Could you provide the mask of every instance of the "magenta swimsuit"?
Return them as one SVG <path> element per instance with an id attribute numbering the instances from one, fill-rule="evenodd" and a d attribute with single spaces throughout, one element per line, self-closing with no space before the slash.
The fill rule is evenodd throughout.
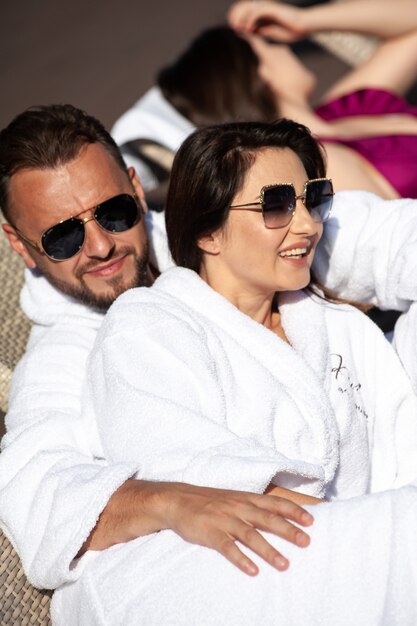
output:
<path id="1" fill-rule="evenodd" d="M 374 166 L 390 183 L 401 197 L 417 198 L 417 135 L 386 135 L 353 139 L 336 138 L 323 138 L 322 141 L 346 145 L 358 153 Z M 417 117 L 417 107 L 410 105 L 402 98 L 392 93 L 378 89 L 364 89 L 350 93 L 326 103 L 316 109 L 316 113 L 324 120 L 329 121 L 354 116 L 396 114 L 401 113 Z"/>

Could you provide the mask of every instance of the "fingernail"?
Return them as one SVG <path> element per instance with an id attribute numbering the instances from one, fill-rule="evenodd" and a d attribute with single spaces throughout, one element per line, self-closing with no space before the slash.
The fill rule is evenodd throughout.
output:
<path id="1" fill-rule="evenodd" d="M 309 513 L 305 511 L 305 512 L 302 513 L 302 517 L 301 518 L 303 523 L 311 523 L 314 521 L 314 517 Z"/>
<path id="2" fill-rule="evenodd" d="M 282 570 L 286 569 L 289 565 L 289 564 L 288 560 L 281 556 L 276 556 L 274 559 L 274 564 L 277 569 Z"/>
<path id="3" fill-rule="evenodd" d="M 302 532 L 298 532 L 296 535 L 295 539 L 296 543 L 299 547 L 305 547 L 309 545 L 310 541 L 310 540 L 309 536 Z"/>
<path id="4" fill-rule="evenodd" d="M 256 575 L 258 572 L 258 568 L 252 563 L 250 563 L 245 565 L 245 568 L 248 574 L 252 576 Z"/>

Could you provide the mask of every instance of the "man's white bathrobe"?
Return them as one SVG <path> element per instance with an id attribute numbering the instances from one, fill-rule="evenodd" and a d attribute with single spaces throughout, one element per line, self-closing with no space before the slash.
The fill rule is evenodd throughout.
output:
<path id="1" fill-rule="evenodd" d="M 164 273 L 150 289 L 134 289 L 121 296 L 110 310 L 100 330 L 89 364 L 86 412 L 95 411 L 105 456 L 113 463 L 137 463 L 139 478 L 190 482 L 202 485 L 262 492 L 270 482 L 322 497 L 344 499 L 412 483 L 417 476 L 417 400 L 395 353 L 382 334 L 364 315 L 349 307 L 330 304 L 301 292 L 283 294 L 279 303 L 283 326 L 291 346 L 234 307 L 190 270 L 174 268 Z M 56 593 L 54 614 L 58 624 L 278 624 L 287 623 L 330 624 L 411 624 L 417 617 L 417 488 L 408 488 L 317 508 L 312 548 L 303 552 L 275 538 L 274 542 L 295 560 L 288 573 L 279 573 L 263 563 L 261 576 L 251 580 L 206 548 L 189 546 L 169 531 L 134 541 L 85 560 L 82 578 Z"/>
<path id="2" fill-rule="evenodd" d="M 86 362 L 104 315 L 59 292 L 41 274 L 27 270 L 21 297 L 21 307 L 34 324 L 26 352 L 14 372 L 9 399 L 9 410 L 6 417 L 7 432 L 1 443 L 0 466 L 0 525 L 17 549 L 28 577 L 32 584 L 41 588 L 53 588 L 78 576 L 78 571 L 73 568 L 73 561 L 114 491 L 136 471 L 136 464 L 110 464 L 104 459 L 94 424 L 87 424 L 81 414 L 81 395 L 86 373 Z M 150 253 L 153 264 L 163 270 L 173 264 L 167 246 L 163 214 L 148 212 L 145 219 L 150 241 Z"/>
<path id="3" fill-rule="evenodd" d="M 402 199 L 387 201 L 369 192 L 357 191 L 346 191 L 336 194 L 334 214 L 325 225 L 323 237 L 315 257 L 314 270 L 324 284 L 343 297 L 376 305 L 382 309 L 392 309 L 403 312 L 394 329 L 393 344 L 412 382 L 414 390 L 417 394 L 417 204 L 416 199 Z"/>

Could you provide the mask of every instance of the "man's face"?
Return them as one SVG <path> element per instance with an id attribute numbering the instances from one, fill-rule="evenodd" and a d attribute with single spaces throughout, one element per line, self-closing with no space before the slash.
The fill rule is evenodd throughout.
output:
<path id="1" fill-rule="evenodd" d="M 43 231 L 63 220 L 86 211 L 80 217 L 91 217 L 93 207 L 114 196 L 125 192 L 131 195 L 136 191 L 143 204 L 143 191 L 133 170 L 129 170 L 130 178 L 100 144 L 87 144 L 72 161 L 55 169 L 24 169 L 11 176 L 9 187 L 9 201 L 14 224 L 27 238 L 38 242 Z M 21 239 L 11 226 L 3 226 L 12 246 L 23 258 L 29 268 L 38 267 L 45 277 L 60 290 L 91 306 L 106 310 L 116 297 L 130 287 L 150 284 L 151 278 L 148 262 L 148 243 L 146 229 L 143 218 L 129 230 L 119 233 L 111 233 L 104 230 L 92 219 L 85 224 L 85 240 L 81 251 L 70 259 L 58 262 L 52 260 Z"/>

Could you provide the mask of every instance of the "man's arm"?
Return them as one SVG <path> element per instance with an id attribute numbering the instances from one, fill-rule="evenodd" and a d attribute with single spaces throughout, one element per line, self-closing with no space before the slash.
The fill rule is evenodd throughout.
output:
<path id="1" fill-rule="evenodd" d="M 324 285 L 344 298 L 377 305 L 382 309 L 408 310 L 411 302 L 417 299 L 417 200 L 410 199 L 386 200 L 368 192 L 356 191 L 345 191 L 336 193 L 331 218 L 325 223 L 323 237 L 317 250 L 313 265 L 313 269 L 317 277 Z"/>
<path id="2" fill-rule="evenodd" d="M 216 550 L 246 574 L 253 575 L 258 574 L 258 567 L 235 544 L 235 540 L 244 544 L 277 569 L 282 570 L 288 568 L 288 561 L 268 543 L 257 530 L 262 530 L 273 533 L 301 547 L 309 546 L 309 536 L 301 529 L 287 521 L 291 520 L 302 526 L 309 526 L 314 518 L 301 505 L 313 505 L 323 501 L 271 485 L 266 495 L 197 486 L 181 483 L 160 482 L 139 480 L 127 480 L 111 497 L 92 532 L 80 551 L 79 556 L 89 549 L 101 550 L 117 543 L 122 543 L 160 530 L 171 529 L 186 541 L 208 547 Z"/>

